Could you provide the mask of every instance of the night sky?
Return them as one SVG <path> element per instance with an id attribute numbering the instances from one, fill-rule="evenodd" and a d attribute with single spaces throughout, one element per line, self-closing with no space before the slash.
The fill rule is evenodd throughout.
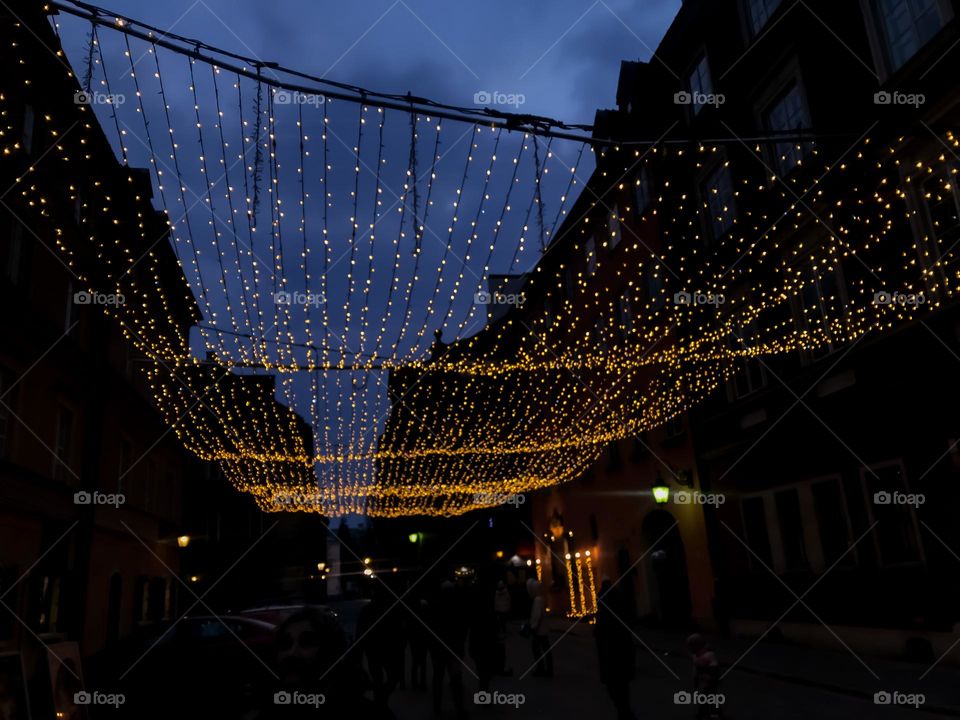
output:
<path id="1" fill-rule="evenodd" d="M 154 57 L 145 42 L 131 38 L 131 54 L 142 93 L 143 113 L 139 112 L 123 35 L 110 28 L 99 29 L 103 65 L 95 67 L 92 88 L 125 95 L 114 120 L 110 105 L 93 105 L 109 139 L 118 147 L 116 125 L 124 132 L 131 166 L 150 167 L 150 142 L 166 178 L 164 196 L 154 174 L 155 206 L 166 208 L 174 223 L 175 246 L 208 325 L 271 340 L 270 359 L 305 364 L 315 361 L 358 363 L 377 358 L 405 361 L 425 358 L 437 329 L 447 343 L 481 330 L 487 311 L 473 300 L 475 292 L 486 288 L 486 274 L 527 272 L 538 262 L 542 240 L 534 229 L 537 213 L 530 214 L 538 161 L 546 171 L 542 184 L 545 230 L 555 230 L 593 169 L 593 158 L 581 142 L 556 141 L 547 160 L 547 141 L 458 122 L 444 121 L 434 183 L 419 182 L 419 202 L 431 197 L 417 264 L 411 211 L 403 215 L 403 184 L 410 160 L 410 114 L 329 100 L 323 105 L 275 105 L 276 163 L 264 163 L 255 236 L 245 227 L 245 182 L 249 182 L 256 82 L 225 73 L 214 78 L 211 66 L 198 62 L 193 67 L 202 133 L 198 133 L 188 59 L 161 48 Z M 620 60 L 648 58 L 680 5 L 679 0 L 648 2 L 542 2 L 476 5 L 402 1 L 331 5 L 218 0 L 133 2 L 109 8 L 134 19 L 242 55 L 378 91 L 414 94 L 452 105 L 473 106 L 476 93 L 523 96 L 525 103 L 496 109 L 542 115 L 573 123 L 592 123 L 595 109 L 613 106 Z M 278 385 L 277 399 L 292 406 L 313 426 L 316 451 L 331 455 L 374 450 L 389 411 L 386 372 L 362 369 L 337 373 L 287 372 Z M 195 331 L 191 341 L 195 357 L 212 348 L 226 360 L 256 361 L 251 343 L 236 336 Z M 59 28 L 70 61 L 81 81 L 85 75 L 89 23 L 62 13 Z M 424 176 L 434 149 L 435 121 L 417 120 L 417 176 Z M 324 301 L 291 310 L 271 302 L 276 290 L 322 294 Z M 345 463 L 317 467 L 320 474 L 372 477 L 372 468 Z M 301 216 L 299 121 L 308 137 L 303 172 L 306 210 Z M 278 342 L 287 338 L 309 347 L 285 351 Z M 578 157 L 582 157 L 571 193 L 562 201 Z M 240 285 L 259 290 L 258 308 Z M 329 230 L 330 254 L 322 252 L 323 227 Z M 191 264 L 190 242 L 200 251 L 198 267 Z M 222 123 L 217 122 L 215 90 L 221 95 Z M 363 115 L 359 165 L 354 151 Z M 279 206 L 285 213 L 278 226 L 271 213 Z M 320 138 L 326 116 L 328 137 L 325 151 Z M 275 170 L 278 192 L 267 195 Z M 311 254 L 303 267 L 301 250 L 309 245 Z M 451 221 L 459 197 L 459 221 Z M 178 143 L 175 164 L 170 136 Z M 154 75 L 159 60 L 163 85 Z M 247 157 L 238 154 L 244 137 Z"/>

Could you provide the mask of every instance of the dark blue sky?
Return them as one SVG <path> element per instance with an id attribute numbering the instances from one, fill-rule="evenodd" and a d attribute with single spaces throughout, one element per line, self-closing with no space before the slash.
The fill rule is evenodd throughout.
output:
<path id="1" fill-rule="evenodd" d="M 578 184 L 562 203 L 581 144 L 557 140 L 548 159 L 546 140 L 444 121 L 432 191 L 427 163 L 434 152 L 435 120 L 417 118 L 420 202 L 432 197 L 416 263 L 411 200 L 402 193 L 410 155 L 410 115 L 335 100 L 318 106 L 277 105 L 273 114 L 261 111 L 261 141 L 269 116 L 276 139 L 276 163 L 265 162 L 256 233 L 246 227 L 244 183 L 252 183 L 250 148 L 255 148 L 254 82 L 223 73 L 215 83 L 211 67 L 197 62 L 193 68 L 202 131 L 198 131 L 188 60 L 163 49 L 155 59 L 144 41 L 130 41 L 144 108 L 140 114 L 122 35 L 108 28 L 99 31 L 104 66 L 95 70 L 93 88 L 109 78 L 112 92 L 128 98 L 116 111 L 133 166 L 151 167 L 150 142 L 155 149 L 155 165 L 168 179 L 179 170 L 181 183 L 167 181 L 164 195 L 154 174 L 155 203 L 166 208 L 174 224 L 174 242 L 208 325 L 270 340 L 272 360 L 303 365 L 318 360 L 361 364 L 367 357 L 404 361 L 425 356 L 438 329 L 446 342 L 477 333 L 486 319 L 486 308 L 474 299 L 489 274 L 528 271 L 538 260 L 541 240 L 532 208 L 537 164 L 547 169 L 542 182 L 545 230 L 554 229 L 593 169 L 589 149 L 576 176 Z M 470 106 L 478 93 L 525 96 L 523 105 L 501 109 L 544 115 L 569 122 L 591 123 L 595 108 L 612 106 L 621 59 L 647 59 L 679 7 L 681 0 L 615 0 L 469 4 L 416 0 L 373 0 L 357 5 L 243 0 L 137 1 L 108 7 L 138 20 L 234 52 L 319 76 L 387 92 L 411 93 L 454 105 Z M 277 395 L 311 423 L 319 453 L 368 452 L 375 447 L 387 415 L 386 372 L 359 369 L 344 373 L 286 373 Z M 198 356 L 208 349 L 227 359 L 257 361 L 251 342 L 210 332 L 202 342 L 197 331 L 193 345 Z M 67 54 L 79 77 L 84 77 L 88 24 L 63 14 L 60 28 Z M 317 469 L 330 482 L 372 475 L 368 465 L 349 463 Z M 275 303 L 276 290 L 318 294 L 322 300 L 292 308 Z M 117 138 L 110 106 L 94 106 L 109 137 Z M 277 339 L 290 338 L 311 348 L 283 353 Z M 306 160 L 300 159 L 298 116 L 308 136 Z M 365 117 L 359 162 L 354 153 L 361 114 Z M 201 250 L 199 266 L 191 265 L 191 243 Z M 382 149 L 378 150 L 378 122 L 385 121 Z M 278 177 L 277 194 L 269 194 L 272 172 Z M 329 230 L 329 255 L 323 251 L 324 227 Z M 307 196 L 301 218 L 301 176 Z M 153 76 L 159 60 L 164 86 Z M 224 110 L 218 122 L 215 89 Z M 328 141 L 321 141 L 326 116 Z M 302 249 L 311 249 L 305 265 Z"/>
<path id="2" fill-rule="evenodd" d="M 319 75 L 387 91 L 410 92 L 454 104 L 469 105 L 478 90 L 523 94 L 527 100 L 522 110 L 575 122 L 592 122 L 594 109 L 613 105 L 620 59 L 648 59 L 680 6 L 681 0 L 537 0 L 473 3 L 430 0 L 368 0 L 352 3 L 236 0 L 102 0 L 107 8 L 147 22 L 243 54 L 250 54 Z"/>

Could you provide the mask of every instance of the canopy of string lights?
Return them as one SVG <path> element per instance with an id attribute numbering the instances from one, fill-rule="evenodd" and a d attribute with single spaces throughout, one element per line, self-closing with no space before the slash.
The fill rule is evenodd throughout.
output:
<path id="1" fill-rule="evenodd" d="M 416 514 L 452 515 L 491 505 L 504 496 L 577 479 L 612 441 L 638 435 L 685 412 L 726 383 L 745 360 L 782 354 L 824 352 L 917 317 L 949 298 L 957 281 L 954 245 L 910 232 L 917 213 L 905 188 L 922 176 L 928 192 L 948 192 L 957 172 L 942 156 L 904 168 L 898 152 L 903 139 L 858 138 L 843 157 L 825 160 L 813 142 L 801 148 L 806 171 L 786 181 L 769 172 L 762 183 L 739 179 L 699 200 L 668 180 L 716 163 L 719 143 L 623 143 L 597 140 L 582 128 L 540 118 L 443 105 L 408 95 L 376 93 L 238 56 L 78 2 L 54 4 L 90 31 L 86 66 L 75 70 L 95 112 L 125 167 L 146 167 L 169 232 L 159 240 L 125 223 L 115 234 L 88 236 L 104 259 L 94 289 L 121 293 L 128 301 L 110 310 L 141 353 L 158 407 L 188 449 L 222 467 L 229 480 L 267 510 L 393 516 Z M 493 323 L 483 300 L 493 276 L 526 275 L 520 306 Z M 617 203 L 595 197 L 572 212 L 593 167 L 608 168 Z M 185 282 L 176 287 L 163 280 L 160 254 L 144 251 L 161 242 L 171 244 Z M 106 187 L 78 201 L 82 214 L 122 215 Z M 196 323 L 185 331 L 171 314 L 185 302 L 195 307 Z M 96 158 L 81 157 L 85 175 L 97 178 Z M 844 290 L 833 290 L 827 279 L 843 268 Z M 140 218 L 153 211 L 150 198 L 138 196 Z M 661 177 L 670 172 L 650 193 L 644 173 Z M 718 223 L 723 236 L 709 244 L 705 236 Z M 623 246 L 614 262 L 604 250 Z M 563 262 L 543 262 L 554 251 Z"/>

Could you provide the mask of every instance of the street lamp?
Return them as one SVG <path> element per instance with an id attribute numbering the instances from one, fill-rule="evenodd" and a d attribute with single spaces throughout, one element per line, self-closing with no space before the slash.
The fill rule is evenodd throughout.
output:
<path id="1" fill-rule="evenodd" d="M 408 539 L 410 543 L 415 544 L 419 541 L 421 536 L 420 533 L 412 533 L 408 535 Z"/>
<path id="2" fill-rule="evenodd" d="M 189 546 L 191 539 L 190 535 L 182 535 L 177 537 L 177 543 L 180 548 L 185 548 Z"/>
<path id="3" fill-rule="evenodd" d="M 652 488 L 652 493 L 654 500 L 657 505 L 661 505 L 665 504 L 669 501 L 670 493 L 670 488 L 666 483 L 659 479 L 657 482 Z"/>

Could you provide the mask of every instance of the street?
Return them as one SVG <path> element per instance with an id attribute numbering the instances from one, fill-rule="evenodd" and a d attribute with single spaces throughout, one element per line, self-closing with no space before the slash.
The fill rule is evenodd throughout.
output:
<path id="1" fill-rule="evenodd" d="M 507 695 L 523 694 L 523 705 L 477 706 L 472 702 L 477 680 L 464 669 L 468 711 L 477 716 L 512 718 L 566 717 L 599 720 L 615 717 L 614 708 L 598 680 L 596 653 L 590 626 L 583 622 L 564 635 L 569 622 L 558 622 L 551 636 L 556 669 L 554 678 L 540 678 L 528 673 L 532 660 L 529 643 L 519 636 L 516 627 L 512 628 L 508 646 L 508 663 L 514 670 L 513 677 L 495 678 L 493 688 Z M 822 720 L 847 720 L 854 717 L 887 720 L 918 718 L 915 708 L 878 706 L 869 699 L 819 688 L 807 683 L 788 682 L 735 669 L 725 680 L 722 689 L 726 699 L 724 717 L 739 720 L 808 720 L 814 716 Z M 694 718 L 696 710 L 674 704 L 674 693 L 690 689 L 691 666 L 688 660 L 677 653 L 653 655 L 641 646 L 638 650 L 637 676 L 631 687 L 632 706 L 637 718 Z M 430 693 L 416 692 L 407 687 L 396 692 L 391 700 L 391 708 L 399 720 L 413 720 L 431 716 Z M 444 718 L 455 718 L 449 696 L 449 689 L 445 688 Z M 919 717 L 932 719 L 957 716 L 923 711 Z"/>

